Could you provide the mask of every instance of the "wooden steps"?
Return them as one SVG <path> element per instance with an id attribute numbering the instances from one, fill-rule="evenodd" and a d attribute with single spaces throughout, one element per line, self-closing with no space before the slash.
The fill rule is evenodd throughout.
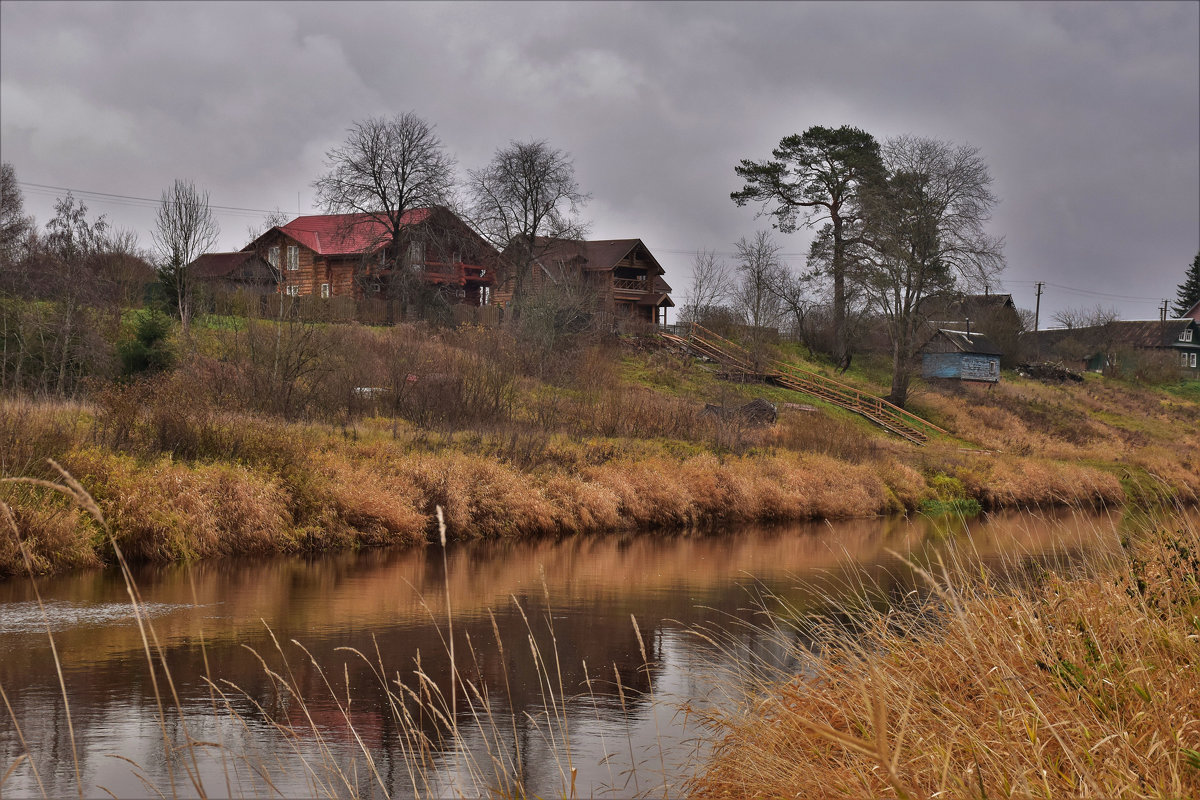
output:
<path id="1" fill-rule="evenodd" d="M 930 439 L 928 431 L 947 432 L 919 417 L 880 398 L 821 375 L 781 361 L 773 360 L 757 365 L 752 355 L 736 344 L 698 325 L 692 325 L 686 337 L 678 333 L 660 332 L 663 338 L 719 363 L 727 374 L 736 374 L 744 380 L 748 378 L 767 382 L 820 399 L 863 416 L 876 424 L 913 443 L 922 445 Z"/>

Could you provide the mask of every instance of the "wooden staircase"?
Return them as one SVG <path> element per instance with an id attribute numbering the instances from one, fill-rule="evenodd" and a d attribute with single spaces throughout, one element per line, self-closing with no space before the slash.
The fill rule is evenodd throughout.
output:
<path id="1" fill-rule="evenodd" d="M 721 365 L 727 378 L 763 381 L 812 396 L 863 416 L 876 424 L 913 443 L 922 445 L 929 440 L 929 430 L 946 434 L 944 430 L 913 414 L 880 398 L 821 375 L 781 361 L 772 360 L 762 365 L 756 365 L 752 356 L 740 346 L 694 323 L 686 329 L 678 329 L 674 332 L 660 331 L 660 336 L 668 341 L 678 344 Z"/>

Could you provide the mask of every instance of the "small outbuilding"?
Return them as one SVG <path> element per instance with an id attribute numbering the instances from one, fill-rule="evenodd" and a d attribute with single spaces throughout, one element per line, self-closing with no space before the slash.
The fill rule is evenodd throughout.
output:
<path id="1" fill-rule="evenodd" d="M 1000 357 L 1004 354 L 985 334 L 947 329 L 938 329 L 921 350 L 922 358 L 922 377 L 929 379 L 952 379 L 993 383 L 998 382 L 1000 377 Z"/>

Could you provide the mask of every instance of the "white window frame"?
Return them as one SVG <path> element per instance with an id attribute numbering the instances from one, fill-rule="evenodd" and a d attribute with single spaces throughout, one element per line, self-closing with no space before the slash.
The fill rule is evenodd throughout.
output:
<path id="1" fill-rule="evenodd" d="M 1187 342 L 1191 342 L 1193 339 L 1193 331 L 1189 328 L 1182 332 L 1180 336 L 1180 340 Z"/>
<path id="2" fill-rule="evenodd" d="M 424 242 L 416 241 L 409 242 L 408 255 L 410 264 L 414 267 L 423 267 L 425 263 L 425 249 Z"/>
<path id="3" fill-rule="evenodd" d="M 1186 352 L 1180 351 L 1181 361 L 1181 367 L 1189 367 L 1189 354 Z"/>
<path id="4" fill-rule="evenodd" d="M 290 271 L 294 271 L 299 269 L 299 247 L 293 245 L 287 247 L 287 269 Z"/>
<path id="5" fill-rule="evenodd" d="M 320 286 L 320 294 L 322 298 L 330 298 L 330 283 L 322 283 Z"/>
<path id="6" fill-rule="evenodd" d="M 286 294 L 291 297 L 299 297 L 299 286 L 294 284 L 286 286 Z"/>
<path id="7" fill-rule="evenodd" d="M 1190 368 L 1197 368 L 1197 353 L 1194 352 L 1190 354 Z"/>
<path id="8" fill-rule="evenodd" d="M 279 269 L 280 257 L 280 246 L 272 246 L 268 248 L 268 255 L 267 259 L 269 264 L 276 269 Z"/>

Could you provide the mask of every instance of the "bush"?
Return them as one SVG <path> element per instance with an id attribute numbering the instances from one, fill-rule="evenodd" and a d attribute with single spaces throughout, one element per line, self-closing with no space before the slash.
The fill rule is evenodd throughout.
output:
<path id="1" fill-rule="evenodd" d="M 121 373 L 126 376 L 163 371 L 170 368 L 174 362 L 175 356 L 167 339 L 172 327 L 171 319 L 167 315 L 156 309 L 144 309 L 137 314 L 134 322 L 133 339 L 120 342 L 117 349 L 121 365 Z"/>

